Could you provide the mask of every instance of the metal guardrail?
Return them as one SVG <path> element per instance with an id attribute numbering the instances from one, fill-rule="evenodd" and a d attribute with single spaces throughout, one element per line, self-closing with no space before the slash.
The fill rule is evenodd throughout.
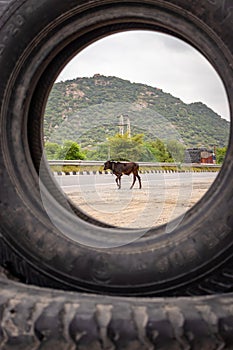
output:
<path id="1" fill-rule="evenodd" d="M 205 167 L 212 168 L 219 168 L 222 166 L 218 164 L 204 163 L 172 163 L 152 162 L 138 162 L 139 166 L 142 167 L 172 167 L 170 168 L 178 167 L 176 168 L 186 167 L 193 168 L 191 167 L 200 168 L 207 168 Z M 74 166 L 100 166 L 100 167 L 104 165 L 104 161 L 94 161 L 74 160 L 49 160 L 48 162 L 50 166 L 65 166 L 63 165 L 69 166 L 73 165 Z"/>

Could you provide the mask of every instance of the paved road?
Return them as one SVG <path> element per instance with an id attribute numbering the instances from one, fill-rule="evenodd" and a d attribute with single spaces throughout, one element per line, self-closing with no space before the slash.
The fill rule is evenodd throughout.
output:
<path id="1" fill-rule="evenodd" d="M 175 218 L 182 216 L 183 217 L 189 208 L 193 206 L 205 193 L 216 178 L 217 173 L 156 173 L 142 174 L 142 190 L 138 188 L 137 181 L 133 190 L 129 189 L 132 182 L 132 176 L 122 176 L 122 189 L 118 191 L 115 181 L 115 177 L 110 174 L 96 175 L 78 175 L 55 176 L 55 178 L 62 188 L 77 206 L 89 215 L 101 221 L 114 225 L 124 227 L 150 227 L 167 223 L 169 233 L 174 227 L 168 223 Z"/>
<path id="2" fill-rule="evenodd" d="M 216 178 L 217 174 L 213 172 L 204 172 L 200 173 L 157 173 L 141 174 L 142 184 L 143 187 L 150 188 L 156 187 L 157 189 L 165 186 L 168 182 L 172 184 L 180 184 L 181 187 L 183 183 L 184 184 L 190 184 L 198 182 L 212 181 Z M 94 186 L 104 186 L 109 187 L 112 183 L 112 189 L 116 188 L 115 176 L 110 174 L 104 174 L 100 175 L 74 175 L 54 176 L 59 185 L 63 188 L 65 192 L 72 192 L 77 190 L 80 186 L 83 188 L 90 188 Z M 132 176 L 122 176 L 122 190 L 125 190 L 129 188 L 132 182 Z M 134 186 L 134 190 L 138 188 L 138 183 L 136 182 Z"/>

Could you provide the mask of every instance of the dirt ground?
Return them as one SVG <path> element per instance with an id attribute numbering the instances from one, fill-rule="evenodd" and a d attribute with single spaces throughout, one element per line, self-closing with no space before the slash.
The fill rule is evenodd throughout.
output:
<path id="1" fill-rule="evenodd" d="M 194 180 L 190 183 L 167 182 L 158 188 L 152 188 L 145 186 L 140 190 L 136 188 L 132 190 L 126 189 L 117 190 L 111 186 L 96 186 L 87 190 L 81 188 L 74 192 L 68 194 L 72 201 L 87 214 L 103 222 L 120 227 L 141 228 L 146 228 L 160 225 L 166 223 L 179 216 L 183 217 L 187 211 L 202 197 L 212 184 L 213 179 L 208 179 Z"/>

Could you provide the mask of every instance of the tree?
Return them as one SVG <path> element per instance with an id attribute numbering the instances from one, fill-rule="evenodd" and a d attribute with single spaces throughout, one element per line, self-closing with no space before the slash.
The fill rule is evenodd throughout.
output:
<path id="1" fill-rule="evenodd" d="M 175 161 L 173 162 L 178 162 L 183 163 L 185 158 L 185 146 L 179 142 L 175 140 L 171 140 L 167 142 L 167 149 L 170 155 L 170 157 Z"/>
<path id="2" fill-rule="evenodd" d="M 154 160 L 154 161 L 161 162 L 172 162 L 173 160 L 173 159 L 167 149 L 166 146 L 162 140 L 158 139 L 155 140 L 157 141 L 148 141 L 146 145 L 149 151 L 153 154 Z"/>
<path id="3" fill-rule="evenodd" d="M 57 156 L 58 152 L 60 151 L 61 147 L 59 144 L 50 142 L 46 142 L 44 148 L 45 149 L 45 153 L 47 157 L 48 160 L 53 160 L 58 159 Z"/>
<path id="4" fill-rule="evenodd" d="M 226 153 L 227 149 L 227 147 L 222 147 L 224 148 L 216 148 L 216 163 L 218 164 L 222 164 L 225 158 Z"/>
<path id="5" fill-rule="evenodd" d="M 109 157 L 110 159 L 109 154 L 108 145 L 106 141 L 105 143 L 104 143 L 97 145 L 95 149 L 89 150 L 88 150 L 86 154 L 86 158 L 90 160 L 103 160 L 103 161 L 108 159 Z"/>
<path id="6" fill-rule="evenodd" d="M 81 159 L 81 160 L 85 159 L 85 155 L 84 152 L 82 152 L 79 145 L 75 142 L 70 140 L 66 140 L 58 151 L 57 155 L 57 159 L 72 160 L 76 160 Z"/>
<path id="7" fill-rule="evenodd" d="M 144 142 L 144 134 L 137 134 L 130 138 L 127 133 L 123 135 L 117 134 L 113 137 L 109 137 L 107 142 L 100 144 L 93 150 L 87 152 L 87 158 L 90 159 L 97 160 L 112 159 L 120 161 L 133 161 L 164 162 L 173 162 L 174 160 L 172 156 L 174 153 L 176 156 L 176 161 L 179 161 L 184 158 L 184 148 L 181 144 L 176 144 L 176 141 L 170 144 L 170 150 L 168 150 L 165 144 L 162 140 L 158 139 L 154 141 L 150 141 Z"/>
<path id="8" fill-rule="evenodd" d="M 148 153 L 146 149 L 143 141 L 144 135 L 142 134 L 138 134 L 130 138 L 128 134 L 127 133 L 123 135 L 118 134 L 113 137 L 109 138 L 108 144 L 110 151 L 111 157 L 112 159 L 122 161 L 122 160 L 131 161 L 143 161 L 146 153 Z"/>

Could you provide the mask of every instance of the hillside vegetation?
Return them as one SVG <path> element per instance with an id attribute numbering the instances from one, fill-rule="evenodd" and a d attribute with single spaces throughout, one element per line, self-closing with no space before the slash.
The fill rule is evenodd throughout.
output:
<path id="1" fill-rule="evenodd" d="M 122 120 L 118 117 L 124 114 L 124 123 L 130 125 L 130 131 L 132 135 L 139 134 L 144 134 L 144 141 L 159 139 L 165 141 L 175 140 L 183 144 L 186 148 L 195 147 L 224 147 L 228 144 L 229 128 L 229 123 L 201 102 L 186 104 L 179 99 L 167 93 L 156 87 L 152 87 L 142 84 L 135 83 L 115 77 L 108 77 L 97 74 L 90 78 L 79 78 L 63 82 L 55 83 L 49 97 L 44 118 L 44 131 L 45 141 L 61 143 L 65 140 L 72 140 L 78 143 L 84 149 L 92 150 L 119 132 L 119 125 Z M 124 133 L 127 129 L 127 125 L 122 125 Z"/>

